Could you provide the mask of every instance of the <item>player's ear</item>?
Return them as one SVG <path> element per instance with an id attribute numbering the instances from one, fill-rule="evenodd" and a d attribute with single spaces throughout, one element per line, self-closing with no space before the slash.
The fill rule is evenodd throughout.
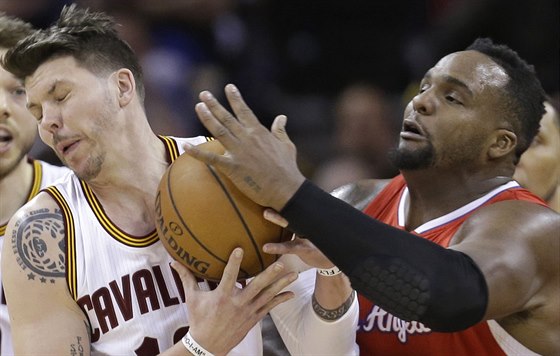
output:
<path id="1" fill-rule="evenodd" d="M 116 77 L 118 93 L 118 100 L 121 107 L 125 106 L 133 99 L 136 94 L 136 89 L 134 76 L 130 69 L 122 68 L 114 73 Z"/>
<path id="2" fill-rule="evenodd" d="M 491 144 L 488 151 L 488 155 L 490 159 L 495 159 L 500 158 L 509 154 L 514 151 L 517 144 L 517 138 L 514 132 L 506 129 L 498 129 L 493 136 Z"/>

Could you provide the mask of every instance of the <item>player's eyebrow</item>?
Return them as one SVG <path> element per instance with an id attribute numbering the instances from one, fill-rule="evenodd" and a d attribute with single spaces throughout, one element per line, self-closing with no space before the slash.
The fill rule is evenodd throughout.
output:
<path id="1" fill-rule="evenodd" d="M 61 81 L 58 79 L 54 81 L 47 92 L 48 95 L 52 95 L 55 91 L 58 85 Z M 35 104 L 27 102 L 26 106 L 28 110 L 35 106 L 38 106 Z"/>
<path id="2" fill-rule="evenodd" d="M 57 79 L 51 86 L 47 93 L 50 95 L 55 91 L 57 86 L 60 82 L 61 81 Z"/>
<path id="3" fill-rule="evenodd" d="M 474 96 L 473 92 L 472 91 L 466 83 L 455 77 L 445 74 L 441 75 L 441 76 L 445 82 L 458 86 L 462 88 L 466 91 L 469 96 Z M 429 72 L 425 74 L 425 79 L 431 79 L 431 76 L 432 77 L 430 72 Z"/>

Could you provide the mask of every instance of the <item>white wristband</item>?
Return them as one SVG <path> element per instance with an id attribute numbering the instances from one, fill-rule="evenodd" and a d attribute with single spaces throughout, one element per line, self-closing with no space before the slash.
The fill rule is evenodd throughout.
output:
<path id="1" fill-rule="evenodd" d="M 333 267 L 329 269 L 321 269 L 317 268 L 317 272 L 319 275 L 328 277 L 337 275 L 341 273 L 341 270 L 336 266 Z"/>
<path id="2" fill-rule="evenodd" d="M 190 334 L 190 330 L 182 339 L 182 342 L 188 351 L 194 355 L 201 356 L 214 356 L 214 355 L 205 349 L 194 340 Z"/>

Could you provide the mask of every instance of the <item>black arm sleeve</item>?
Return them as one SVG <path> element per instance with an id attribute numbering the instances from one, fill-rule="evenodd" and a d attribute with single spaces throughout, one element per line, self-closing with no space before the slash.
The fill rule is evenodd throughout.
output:
<path id="1" fill-rule="evenodd" d="M 444 248 L 423 238 L 380 222 L 357 210 L 306 181 L 282 210 L 281 215 L 288 220 L 290 230 L 309 239 L 350 278 L 353 288 L 392 314 L 402 319 L 420 321 L 435 331 L 451 332 L 465 329 L 481 321 L 487 307 L 488 293 L 484 276 L 470 257 L 460 252 Z"/>

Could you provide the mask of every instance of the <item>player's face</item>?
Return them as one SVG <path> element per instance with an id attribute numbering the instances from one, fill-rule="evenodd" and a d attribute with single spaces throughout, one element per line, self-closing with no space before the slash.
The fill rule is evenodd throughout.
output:
<path id="1" fill-rule="evenodd" d="M 79 66 L 73 57 L 66 56 L 53 59 L 41 64 L 33 75 L 26 79 L 26 84 L 29 110 L 39 122 L 39 133 L 43 141 L 52 148 L 63 163 L 69 167 L 81 178 L 87 180 L 95 178 L 101 170 L 105 161 L 107 150 L 119 142 L 112 129 L 113 117 L 118 105 L 111 95 L 108 83 L 110 79 L 97 76 L 88 70 Z"/>
<path id="2" fill-rule="evenodd" d="M 545 103 L 546 112 L 541 119 L 539 132 L 526 152 L 522 155 L 515 172 L 514 177 L 519 183 L 542 198 L 548 200 L 559 183 L 560 175 L 560 130 L 559 115 L 549 103 Z"/>
<path id="3" fill-rule="evenodd" d="M 26 97 L 23 83 L 1 67 L 0 68 L 0 179 L 4 177 L 11 172 L 26 155 L 31 148 L 35 139 L 37 132 L 37 125 L 36 121 L 26 108 Z M 3 56 L 6 51 L 5 49 L 0 49 L 0 56 Z"/>
<path id="4" fill-rule="evenodd" d="M 489 134 L 500 127 L 499 97 L 500 90 L 507 82 L 509 78 L 503 69 L 488 57 L 476 51 L 465 51 L 451 54 L 440 60 L 425 76 L 420 84 L 419 92 L 405 108 L 404 119 L 399 144 L 393 159 L 398 168 L 404 170 L 421 169 L 431 167 L 454 169 L 461 167 L 468 169 L 484 160 L 485 150 L 490 139 Z"/>

